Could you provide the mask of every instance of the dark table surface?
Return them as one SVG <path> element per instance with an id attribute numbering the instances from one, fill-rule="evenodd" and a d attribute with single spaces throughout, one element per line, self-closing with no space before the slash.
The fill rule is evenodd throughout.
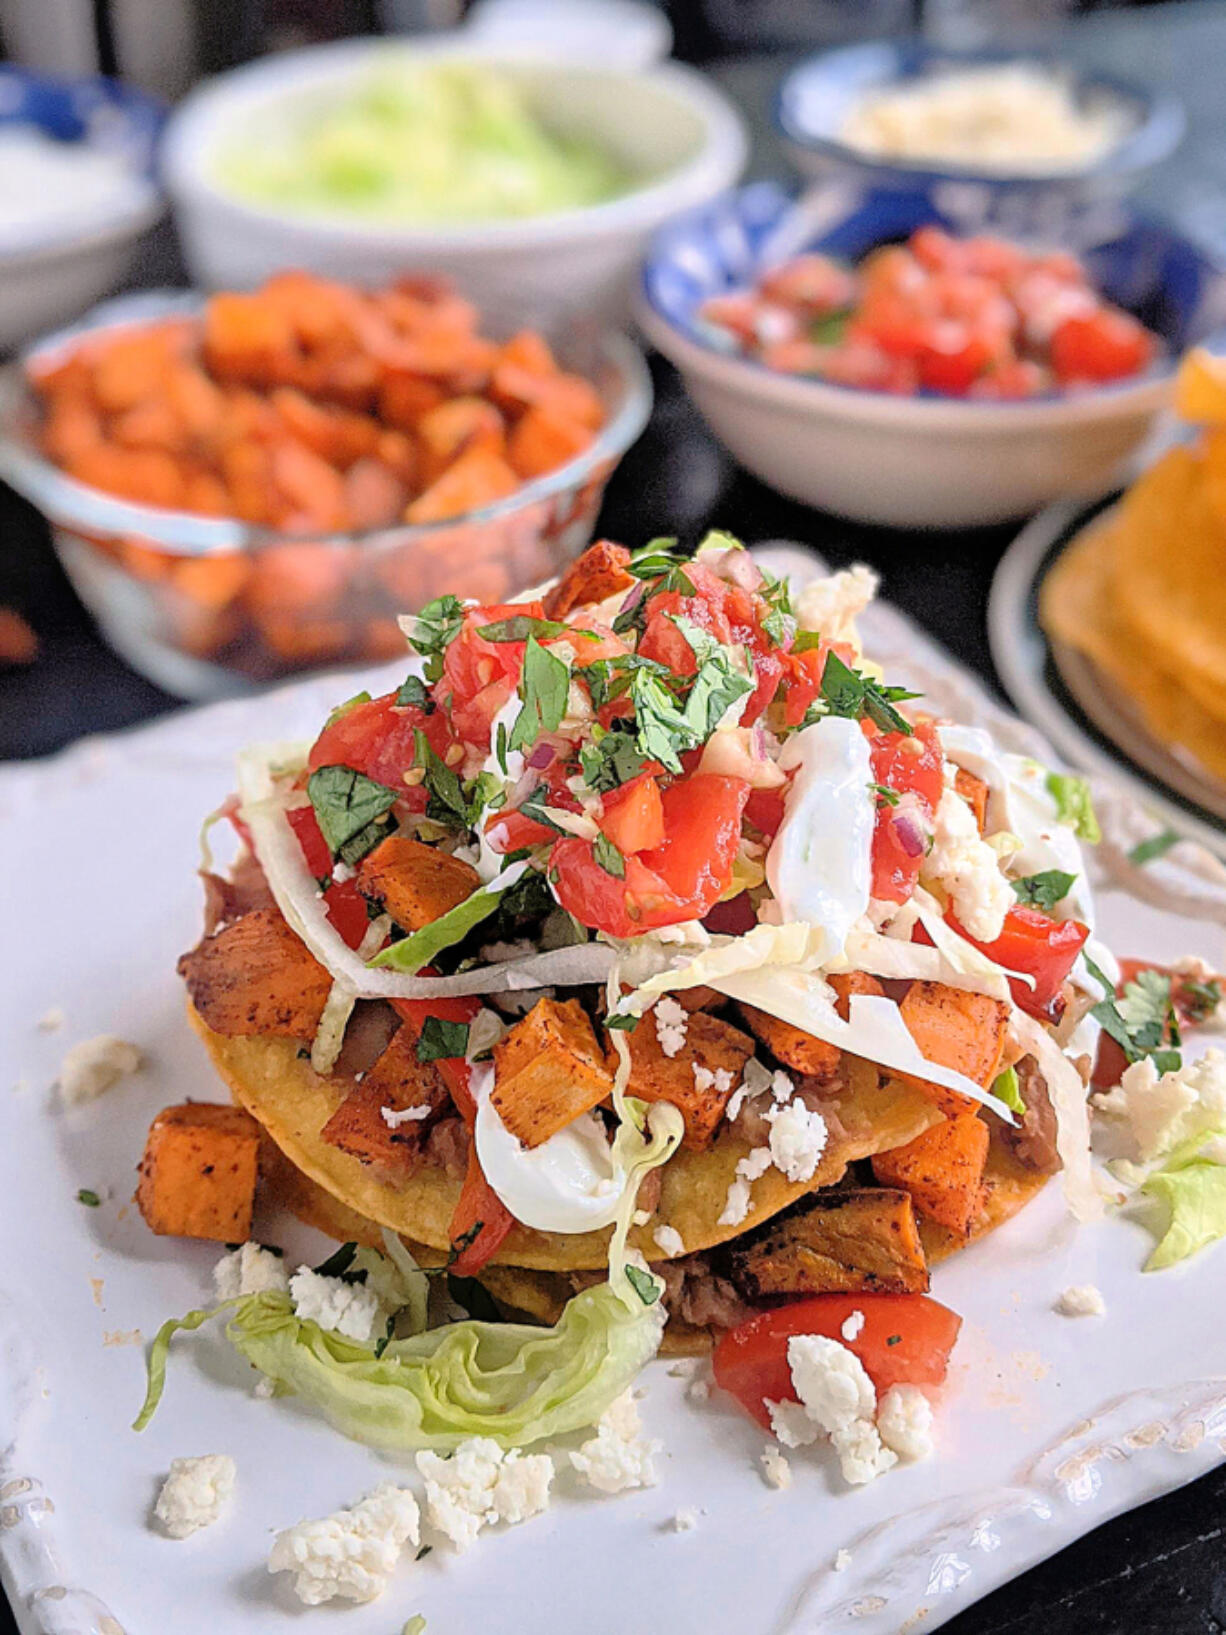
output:
<path id="1" fill-rule="evenodd" d="M 885 593 L 994 687 L 998 685 L 988 651 L 984 609 L 990 578 L 1012 530 L 920 535 L 854 526 L 782 498 L 739 470 L 709 436 L 668 365 L 655 360 L 656 406 L 651 425 L 610 482 L 599 531 L 634 544 L 662 530 L 693 539 L 714 524 L 751 541 L 782 538 L 811 542 L 835 565 L 866 559 L 882 572 Z M 953 1635 L 1031 1631 L 1065 1635 L 1226 1635 L 1226 1468 L 1108 1524 L 943 1626 Z M 55 562 L 41 518 L 0 485 L 0 603 L 24 611 L 41 639 L 40 657 L 28 668 L 0 673 L 0 759 L 47 754 L 88 733 L 125 727 L 184 706 L 133 672 L 104 646 Z M 1147 182 L 1143 197 L 1226 249 L 1226 0 L 1189 0 L 1183 4 L 1093 15 L 1076 26 L 1067 47 L 1088 61 L 1178 92 L 1189 108 L 1190 133 L 1182 153 Z M 760 57 L 720 62 L 713 71 L 749 112 L 757 133 L 754 172 L 775 173 L 780 163 L 763 114 L 782 62 Z M 165 229 L 149 244 L 137 277 L 141 283 L 177 282 L 181 275 L 173 239 Z"/>

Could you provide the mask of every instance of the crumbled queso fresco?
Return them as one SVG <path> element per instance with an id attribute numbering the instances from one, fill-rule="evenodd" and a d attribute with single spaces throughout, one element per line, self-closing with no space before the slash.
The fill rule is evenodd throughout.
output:
<path id="1" fill-rule="evenodd" d="M 1104 1315 L 1106 1311 L 1105 1300 L 1100 1290 L 1095 1285 L 1075 1285 L 1065 1289 L 1058 1298 L 1055 1308 L 1059 1314 L 1071 1317 Z"/>
<path id="2" fill-rule="evenodd" d="M 490 1438 L 473 1438 L 460 1445 L 448 1459 L 428 1450 L 416 1454 L 416 1465 L 426 1484 L 426 1512 L 429 1523 L 448 1538 L 458 1552 L 469 1548 L 484 1525 L 500 1522 L 517 1525 L 547 1509 L 554 1467 L 548 1454 L 531 1455 L 515 1450 L 505 1452 Z"/>
<path id="3" fill-rule="evenodd" d="M 626 1390 L 606 1411 L 597 1424 L 597 1435 L 569 1454 L 571 1464 L 590 1485 L 610 1495 L 633 1488 L 654 1486 L 658 1479 L 653 1459 L 661 1447 L 661 1443 L 642 1436 L 640 1418 L 632 1393 Z"/>
<path id="4" fill-rule="evenodd" d="M 155 1505 L 155 1515 L 167 1535 L 178 1540 L 185 1539 L 218 1519 L 233 1493 L 236 1477 L 236 1464 L 229 1455 L 209 1455 L 173 1459 Z"/>
<path id="5" fill-rule="evenodd" d="M 110 1089 L 123 1078 L 138 1071 L 143 1064 L 143 1055 L 136 1045 L 109 1034 L 103 1034 L 78 1043 L 69 1049 L 62 1060 L 58 1077 L 59 1090 L 62 1101 L 69 1106 L 80 1105 L 95 1099 Z"/>
<path id="6" fill-rule="evenodd" d="M 219 1260 L 212 1271 L 217 1299 L 224 1300 L 269 1292 L 288 1292 L 289 1279 L 282 1257 L 254 1242 L 248 1242 Z"/>
<path id="7" fill-rule="evenodd" d="M 417 1545 L 419 1538 L 419 1509 L 411 1490 L 385 1482 L 356 1504 L 324 1518 L 303 1521 L 277 1534 L 268 1558 L 269 1573 L 292 1572 L 294 1592 L 304 1604 L 315 1606 L 337 1597 L 355 1602 L 371 1602 L 383 1592 L 406 1544 Z"/>
<path id="8" fill-rule="evenodd" d="M 346 1282 L 341 1279 L 320 1274 L 305 1267 L 299 1268 L 289 1280 L 289 1290 L 297 1316 L 304 1321 L 315 1321 L 321 1328 L 333 1331 L 364 1344 L 370 1341 L 380 1310 L 379 1301 L 373 1290 L 363 1284 Z"/>
<path id="9" fill-rule="evenodd" d="M 737 1226 L 747 1218 L 752 1200 L 752 1183 L 774 1165 L 792 1182 L 809 1181 L 814 1174 L 827 1145 L 828 1131 L 822 1115 L 797 1099 L 781 1100 L 777 1081 L 782 1080 L 788 1097 L 794 1095 L 792 1080 L 777 1072 L 771 1084 L 774 1100 L 764 1116 L 770 1125 L 769 1145 L 755 1148 L 737 1162 L 734 1179 L 729 1187 L 719 1224 Z"/>
<path id="10" fill-rule="evenodd" d="M 684 1009 L 677 1001 L 666 996 L 660 999 L 654 1009 L 654 1015 L 657 1038 L 663 1053 L 670 1058 L 676 1057 L 684 1047 L 687 1035 L 688 1017 Z"/>

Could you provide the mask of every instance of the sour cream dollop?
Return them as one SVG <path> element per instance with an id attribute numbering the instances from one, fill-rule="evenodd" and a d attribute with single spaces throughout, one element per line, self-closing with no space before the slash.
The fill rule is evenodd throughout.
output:
<path id="1" fill-rule="evenodd" d="M 820 719 L 787 741 L 778 762 L 783 772 L 796 771 L 786 796 L 784 818 L 766 859 L 766 874 L 782 923 L 805 922 L 824 931 L 826 941 L 822 956 L 825 963 L 841 955 L 849 931 L 868 909 L 871 879 L 871 850 L 876 809 L 870 787 L 873 777 L 869 744 L 857 721 L 832 716 Z"/>

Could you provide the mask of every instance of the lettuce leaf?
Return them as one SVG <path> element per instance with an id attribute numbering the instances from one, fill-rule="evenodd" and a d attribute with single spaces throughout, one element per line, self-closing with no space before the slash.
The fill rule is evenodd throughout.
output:
<path id="1" fill-rule="evenodd" d="M 625 1298 L 608 1282 L 573 1296 L 554 1328 L 466 1321 L 388 1343 L 382 1354 L 297 1317 L 287 1294 L 265 1293 L 241 1299 L 225 1332 L 236 1348 L 282 1391 L 293 1391 L 322 1412 L 339 1432 L 370 1447 L 401 1452 L 430 1447 L 444 1452 L 475 1436 L 491 1437 L 504 1447 L 522 1446 L 593 1424 L 658 1350 L 665 1320 L 661 1303 Z M 150 1390 L 135 1429 L 149 1422 L 160 1394 L 170 1336 L 179 1327 L 197 1328 L 212 1312 L 199 1312 L 164 1326 L 150 1356 Z"/>
<path id="2" fill-rule="evenodd" d="M 527 865 L 522 862 L 508 866 L 492 881 L 480 887 L 448 912 L 397 942 L 391 944 L 367 962 L 370 968 L 385 968 L 414 974 L 433 961 L 437 954 L 463 940 L 471 930 L 495 913 L 505 892 L 518 881 Z"/>
<path id="3" fill-rule="evenodd" d="M 1162 1269 L 1189 1257 L 1210 1244 L 1226 1236 L 1226 1166 L 1199 1160 L 1175 1170 L 1165 1168 L 1149 1176 L 1142 1186 L 1143 1191 L 1165 1203 L 1170 1211 L 1166 1230 L 1146 1264 L 1145 1271 Z"/>

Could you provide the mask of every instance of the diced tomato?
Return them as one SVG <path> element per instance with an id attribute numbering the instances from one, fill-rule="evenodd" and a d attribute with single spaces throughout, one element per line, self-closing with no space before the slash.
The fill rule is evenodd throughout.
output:
<path id="1" fill-rule="evenodd" d="M 970 937 L 950 909 L 945 916 L 950 926 L 999 965 L 1034 979 L 1034 987 L 1010 977 L 1010 988 L 1016 1005 L 1039 1020 L 1056 1020 L 1060 1010 L 1061 989 L 1089 934 L 1088 927 L 1074 920 L 1057 921 L 1036 908 L 1020 905 L 1008 912 L 1001 936 L 989 944 Z"/>
<path id="2" fill-rule="evenodd" d="M 1207 1002 L 1211 997 L 1189 987 L 1195 979 L 1171 968 L 1132 958 L 1121 958 L 1119 962 L 1121 974 L 1116 991 L 1120 995 L 1128 983 L 1134 981 L 1143 971 L 1155 971 L 1172 979 L 1172 999 L 1180 1027 L 1186 1029 L 1205 1025 L 1211 1018 L 1214 1009 Z M 1117 1085 L 1128 1063 L 1122 1049 L 1104 1030 L 1100 1035 L 1092 1080 L 1095 1088 L 1104 1089 Z M 1226 991 L 1226 978 L 1215 976 L 1207 980 L 1217 983 L 1219 991 Z"/>
<path id="3" fill-rule="evenodd" d="M 490 1185 L 480 1165 L 475 1140 L 470 1143 L 467 1171 L 458 1203 L 449 1224 L 449 1236 L 453 1244 L 461 1242 L 479 1224 L 480 1229 L 456 1256 L 450 1269 L 458 1276 L 475 1276 L 497 1250 L 516 1221 Z M 427 1017 L 469 1024 L 483 1007 L 476 997 L 458 996 L 420 1000 L 394 1000 L 393 1006 L 416 1037 L 420 1035 Z M 469 1064 L 461 1057 L 438 1059 L 435 1064 L 471 1133 L 476 1118 L 476 1105 L 471 1089 Z"/>
<path id="4" fill-rule="evenodd" d="M 1076 380 L 1103 382 L 1132 376 L 1147 367 L 1154 355 L 1153 337 L 1134 317 L 1117 309 L 1102 307 L 1091 314 L 1070 316 L 1058 325 L 1051 337 L 1050 348 L 1051 361 L 1059 378 L 1064 381 Z"/>
<path id="5" fill-rule="evenodd" d="M 923 718 L 915 724 L 912 733 L 882 732 L 867 725 L 871 735 L 870 751 L 875 782 L 902 795 L 914 795 L 929 815 L 934 811 L 943 791 L 943 757 L 934 721 Z M 882 801 L 877 809 L 872 846 L 872 897 L 885 901 L 904 902 L 912 895 L 924 856 L 924 846 L 916 843 L 913 817 Z"/>
<path id="6" fill-rule="evenodd" d="M 517 810 L 506 813 L 496 812 L 486 823 L 486 832 L 490 847 L 495 851 L 505 854 L 551 842 L 555 837 L 556 831 Z"/>
<path id="7" fill-rule="evenodd" d="M 931 329 L 918 359 L 919 378 L 923 387 L 952 395 L 963 395 L 986 373 L 1007 347 L 1007 341 L 989 331 L 974 328 L 969 322 L 945 320 Z"/>
<path id="8" fill-rule="evenodd" d="M 365 935 L 370 922 L 365 901 L 352 879 L 327 886 L 324 896 L 329 919 L 337 932 L 350 948 L 356 948 Z M 298 840 L 310 872 L 318 881 L 327 878 L 332 874 L 333 858 L 319 828 L 314 809 L 310 804 L 289 810 L 287 817 Z"/>
<path id="9" fill-rule="evenodd" d="M 714 1349 L 713 1370 L 717 1384 L 731 1393 L 750 1416 L 768 1430 L 771 1424 L 764 1399 L 797 1401 L 787 1358 L 788 1340 L 795 1335 L 820 1335 L 844 1343 L 859 1358 L 879 1394 L 896 1384 L 941 1385 L 961 1326 L 961 1317 L 926 1295 L 826 1294 L 803 1299 L 763 1313 L 727 1333 Z M 864 1323 L 855 1340 L 844 1341 L 841 1327 L 854 1312 L 863 1312 Z"/>
<path id="10" fill-rule="evenodd" d="M 518 686 L 523 666 L 526 641 L 492 642 L 478 634 L 481 627 L 518 616 L 544 618 L 543 603 L 487 606 L 467 612 L 462 627 L 445 651 L 441 678 L 434 688 L 436 700 L 448 708 L 456 736 L 467 744 L 489 750 L 491 723 Z"/>
<path id="11" fill-rule="evenodd" d="M 662 795 L 664 842 L 656 849 L 624 858 L 624 879 L 608 873 L 595 859 L 592 843 L 574 836 L 557 841 L 550 856 L 559 901 L 584 924 L 617 937 L 633 937 L 649 929 L 704 917 L 728 886 L 741 832 L 741 821 L 749 791 L 745 780 L 701 773 L 675 782 Z"/>
<path id="12" fill-rule="evenodd" d="M 400 799 L 411 812 L 424 810 L 428 796 L 424 787 L 405 787 L 404 774 L 413 767 L 416 749 L 415 734 L 420 729 L 440 756 L 445 755 L 450 742 L 446 714 L 439 709 L 429 713 L 415 706 L 397 706 L 395 693 L 352 706 L 326 726 L 310 752 L 308 763 L 310 770 L 327 765 L 345 765 L 401 793 Z"/>
<path id="13" fill-rule="evenodd" d="M 776 648 L 768 647 L 751 652 L 754 674 L 754 689 L 746 701 L 740 719 L 742 725 L 752 725 L 770 705 L 774 698 L 784 673 L 786 655 Z"/>
<path id="14" fill-rule="evenodd" d="M 820 692 L 822 677 L 827 657 L 832 645 L 822 640 L 819 645 L 798 654 L 789 653 L 784 657 L 782 686 L 784 691 L 783 717 L 786 727 L 797 727 Z"/>
<path id="15" fill-rule="evenodd" d="M 761 304 L 756 294 L 745 291 L 710 298 L 703 303 L 700 316 L 706 321 L 728 331 L 744 344 L 752 344 L 757 338 L 757 321 Z"/>
<path id="16" fill-rule="evenodd" d="M 639 655 L 664 664 L 677 675 L 690 676 L 696 672 L 697 664 L 692 648 L 674 621 L 679 616 L 726 644 L 732 641 L 732 626 L 725 609 L 731 587 L 699 563 L 689 563 L 685 569 L 686 577 L 694 587 L 694 596 L 662 590 L 649 601 L 646 627 L 638 646 Z"/>
<path id="17" fill-rule="evenodd" d="M 665 840 L 664 809 L 659 786 L 655 778 L 648 774 L 642 774 L 606 796 L 599 824 L 602 831 L 623 854 L 630 855 L 659 848 Z"/>
<path id="18" fill-rule="evenodd" d="M 766 272 L 761 278 L 760 289 L 767 300 L 798 311 L 806 318 L 815 319 L 839 311 L 850 305 L 855 293 L 854 278 L 847 268 L 823 254 L 810 253 L 797 256 Z"/>
<path id="19" fill-rule="evenodd" d="M 308 804 L 290 810 L 287 814 L 288 820 L 298 840 L 310 873 L 317 879 L 327 878 L 332 873 L 333 861 L 329 848 L 320 831 L 313 806 Z"/>
<path id="20" fill-rule="evenodd" d="M 763 834 L 773 837 L 781 826 L 785 810 L 784 789 L 752 789 L 747 800 L 745 811 L 745 819 Z"/>

